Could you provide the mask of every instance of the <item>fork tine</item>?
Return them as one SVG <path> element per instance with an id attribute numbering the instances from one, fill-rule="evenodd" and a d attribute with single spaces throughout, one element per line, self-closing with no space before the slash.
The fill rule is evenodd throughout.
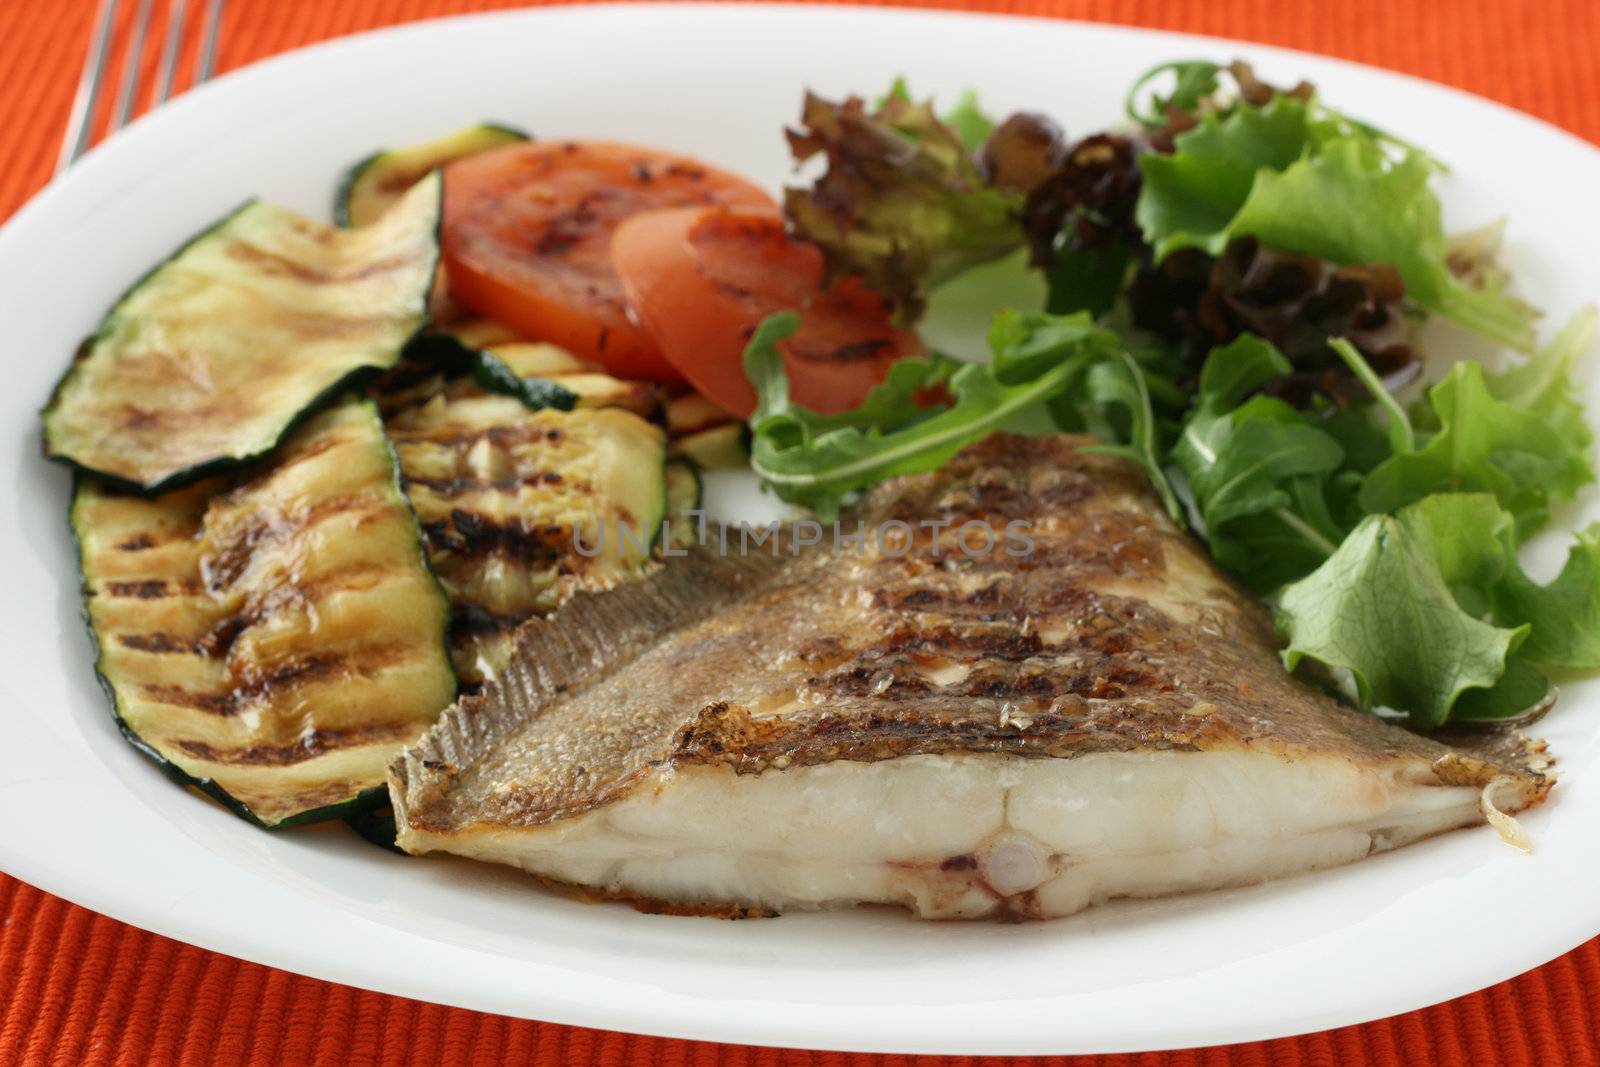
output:
<path id="1" fill-rule="evenodd" d="M 144 42 L 151 16 L 152 0 L 138 0 L 132 36 L 126 51 L 123 70 L 111 120 L 110 131 L 116 131 L 126 125 L 131 115 L 135 101 L 144 49 Z"/>
<path id="2" fill-rule="evenodd" d="M 177 58 L 183 31 L 186 0 L 171 0 L 168 12 L 168 25 L 158 66 L 157 85 L 154 104 L 165 103 L 169 98 L 174 78 Z"/>
<path id="3" fill-rule="evenodd" d="M 209 80 L 214 70 L 218 34 L 225 0 L 210 0 L 206 13 L 200 57 L 195 80 L 197 84 Z"/>
<path id="4" fill-rule="evenodd" d="M 105 68 L 108 39 L 118 0 L 101 0 L 97 23 L 86 54 L 84 66 L 73 102 L 66 131 L 56 169 L 57 175 L 66 170 L 87 149 L 93 112 L 98 99 Z"/>

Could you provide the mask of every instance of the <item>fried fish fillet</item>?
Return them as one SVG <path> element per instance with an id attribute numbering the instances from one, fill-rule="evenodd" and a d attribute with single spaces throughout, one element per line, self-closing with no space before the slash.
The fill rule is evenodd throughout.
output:
<path id="1" fill-rule="evenodd" d="M 843 532 L 889 530 L 859 553 L 784 543 L 741 556 L 696 549 L 647 582 L 579 600 L 524 629 L 513 665 L 497 685 L 455 707 L 390 769 L 399 843 L 413 854 L 439 850 L 503 864 L 651 909 L 739 915 L 873 902 L 902 905 L 926 918 L 1055 917 L 1119 896 L 1147 897 L 1246 884 L 1346 862 L 1484 819 L 1484 801 L 1510 812 L 1541 801 L 1551 784 L 1538 745 L 1520 740 L 1493 757 L 1451 748 L 1347 708 L 1284 673 L 1266 612 L 1225 578 L 1164 514 L 1139 473 L 1121 460 L 1079 452 L 1080 438 L 994 436 L 964 451 L 939 472 L 886 482 L 850 515 Z"/>

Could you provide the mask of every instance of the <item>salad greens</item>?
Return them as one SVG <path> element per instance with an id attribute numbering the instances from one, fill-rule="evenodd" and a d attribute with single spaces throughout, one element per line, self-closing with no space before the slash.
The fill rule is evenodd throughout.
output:
<path id="1" fill-rule="evenodd" d="M 929 290 L 965 270 L 1008 253 L 1021 245 L 1022 193 L 987 185 L 964 137 L 976 136 L 986 122 L 973 104 L 957 107 L 954 129 L 939 118 L 930 101 L 915 103 L 899 84 L 872 111 L 859 96 L 837 104 L 808 93 L 801 119 L 803 129 L 787 131 L 791 150 L 798 162 L 822 155 L 828 168 L 813 188 L 786 189 L 784 207 L 793 231 L 823 251 L 831 276 L 858 275 L 895 303 L 907 322 L 921 315 Z"/>
<path id="2" fill-rule="evenodd" d="M 1086 315 L 1063 318 L 1036 316 L 1031 324 L 1015 313 L 1001 313 L 993 330 L 994 358 L 989 364 L 963 363 L 941 357 L 901 359 L 859 407 L 841 415 L 823 415 L 792 404 L 779 342 L 793 334 L 800 324 L 797 314 L 783 313 L 765 319 L 752 338 L 744 354 L 745 373 L 757 390 L 757 407 L 750 420 L 752 434 L 751 467 L 786 501 L 807 505 L 831 522 L 847 494 L 893 476 L 936 469 L 959 451 L 1031 407 L 1068 395 L 1076 397 L 1081 417 L 1108 407 L 1122 407 L 1133 443 L 1105 446 L 1143 463 L 1175 512 L 1177 506 L 1155 457 L 1153 417 L 1139 371 L 1113 332 L 1094 326 Z M 949 391 L 950 403 L 936 409 L 918 406 L 917 396 L 942 384 Z"/>
<path id="3" fill-rule="evenodd" d="M 1091 449 L 1122 456 L 1143 468 L 1171 517 L 1207 545 L 1215 561 L 1274 606 L 1286 666 L 1325 681 L 1362 708 L 1404 713 L 1416 727 L 1515 716 L 1548 700 L 1547 670 L 1600 670 L 1600 523 L 1578 534 L 1560 574 L 1543 585 L 1524 572 L 1516 551 L 1595 475 L 1589 456 L 1594 437 L 1575 393 L 1574 369 L 1596 340 L 1596 313 L 1585 308 L 1545 347 L 1533 352 L 1533 310 L 1505 290 L 1496 227 L 1448 240 L 1430 180 L 1442 165 L 1420 150 L 1324 106 L 1305 82 L 1286 92 L 1260 82 L 1245 64 L 1165 63 L 1138 81 L 1126 104 L 1140 131 L 1097 133 L 1069 147 L 1049 119 L 1027 113 L 993 124 L 969 93 L 944 120 L 898 85 L 871 114 L 855 97 L 838 106 L 810 98 L 795 154 L 826 153 L 831 168 L 812 190 L 791 190 L 787 210 L 796 234 L 820 243 L 837 272 L 862 274 L 913 317 L 933 285 L 1025 240 L 1051 285 L 1047 312 L 998 311 L 990 328 L 988 361 L 967 364 L 939 355 L 901 360 L 857 410 L 826 416 L 793 405 L 778 343 L 798 326 L 793 313 L 770 317 L 749 342 L 744 367 L 759 396 L 752 426 L 752 467 L 783 498 L 833 517 L 852 494 L 892 475 L 931 470 L 983 435 L 1027 418 L 1098 439 Z M 1472 361 L 1455 362 L 1415 397 L 1401 391 L 1420 369 L 1401 306 L 1415 319 L 1433 313 L 1525 354 L 1497 374 Z"/>

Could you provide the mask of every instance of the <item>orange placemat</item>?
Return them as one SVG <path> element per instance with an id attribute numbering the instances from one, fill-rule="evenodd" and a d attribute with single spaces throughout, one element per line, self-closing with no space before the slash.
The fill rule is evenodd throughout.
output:
<path id="1" fill-rule="evenodd" d="M 847 1065 L 933 1063 L 942 1061 L 769 1050 L 643 1038 L 517 1020 L 409 1001 L 290 975 L 141 932 L 0 875 L 0 1065 L 192 1064 L 309 1065 L 596 1065 Z M 1329 53 L 1414 73 L 1485 94 L 1600 142 L 1600 4 L 1593 0 L 1388 0 L 977 0 L 934 2 L 928 5 L 1111 21 L 1235 37 Z M 1598 938 L 1536 971 L 1472 996 L 1386 1021 L 1288 1040 L 1184 1052 L 1052 1060 L 1061 1065 L 1341 1065 L 1600 1065 L 1600 942 Z M 50 175 L 91 21 L 93 0 L 0 0 L 0 218 L 17 209 Z M 222 29 L 219 70 L 321 39 L 400 21 L 508 5 L 468 0 L 231 0 Z M 1484 921 L 1497 921 L 1488 901 Z"/>

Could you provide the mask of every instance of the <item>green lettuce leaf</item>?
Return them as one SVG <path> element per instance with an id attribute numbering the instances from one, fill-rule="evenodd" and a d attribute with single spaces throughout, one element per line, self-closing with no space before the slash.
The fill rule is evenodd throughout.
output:
<path id="1" fill-rule="evenodd" d="M 1375 139 L 1359 134 L 1330 139 L 1287 167 L 1261 170 L 1242 206 L 1226 227 L 1228 236 L 1253 235 L 1269 246 L 1347 264 L 1383 262 L 1393 265 L 1404 281 L 1408 298 L 1480 334 L 1524 351 L 1533 348 L 1533 309 L 1505 293 L 1472 288 L 1455 279 L 1446 262 L 1447 246 L 1439 202 L 1427 184 L 1435 168 L 1428 156 L 1407 151 L 1397 160 Z"/>
<path id="2" fill-rule="evenodd" d="M 822 248 L 831 276 L 856 275 L 895 302 L 902 323 L 921 316 L 930 289 L 971 267 L 1003 256 L 1025 243 L 1020 221 L 1023 193 L 987 186 L 962 136 L 975 132 L 972 113 L 958 113 L 962 131 L 939 120 L 930 101 L 913 103 L 901 89 L 872 110 L 857 96 L 838 103 L 807 94 L 800 130 L 787 133 L 797 162 L 823 155 L 828 167 L 811 188 L 787 188 L 783 206 L 795 235 Z"/>
<path id="3" fill-rule="evenodd" d="M 1548 394 L 1541 390 L 1534 395 L 1545 398 L 1536 412 L 1496 398 L 1480 364 L 1463 361 L 1428 392 L 1429 407 L 1440 429 L 1418 450 L 1392 455 L 1368 474 L 1360 492 L 1360 503 L 1368 512 L 1391 512 L 1435 493 L 1488 492 L 1513 514 L 1523 537 L 1547 521 L 1551 499 L 1566 498 L 1593 478 L 1587 458 L 1587 434 L 1571 440 L 1551 425 Z"/>
<path id="4" fill-rule="evenodd" d="M 955 132 L 964 146 L 970 151 L 978 149 L 995 129 L 994 120 L 982 110 L 976 91 L 967 88 L 957 99 L 956 103 L 942 115 L 942 122 Z"/>
<path id="5" fill-rule="evenodd" d="M 1319 569 L 1280 593 L 1277 626 L 1288 645 L 1282 657 L 1291 671 L 1307 659 L 1350 675 L 1358 705 L 1367 710 L 1381 705 L 1405 712 L 1421 727 L 1443 725 L 1461 695 L 1473 690 L 1492 691 L 1507 673 L 1508 663 L 1531 631 L 1528 625 L 1497 627 L 1462 608 L 1451 583 L 1472 579 L 1493 563 L 1498 543 L 1493 531 L 1460 519 L 1459 509 L 1475 510 L 1476 505 L 1442 495 L 1395 516 L 1376 514 L 1365 519 Z M 1485 716 L 1517 710 L 1492 706 L 1476 709 Z M 1520 695 L 1501 691 L 1498 702 Z"/>
<path id="6" fill-rule="evenodd" d="M 1594 433 L 1586 420 L 1583 406 L 1577 398 L 1572 378 L 1575 364 L 1592 350 L 1597 332 L 1597 316 L 1594 307 L 1584 307 L 1574 313 L 1562 330 L 1530 359 L 1501 373 L 1486 376 L 1486 385 L 1496 400 L 1535 416 L 1582 455 L 1586 464 Z"/>
<path id="7" fill-rule="evenodd" d="M 1600 523 L 1579 532 L 1561 571 L 1551 583 L 1543 586 L 1531 580 L 1512 557 L 1505 576 L 1490 592 L 1494 619 L 1502 625 L 1531 625 L 1531 631 L 1520 653 L 1530 661 L 1548 666 L 1587 670 L 1600 669 Z"/>
<path id="8" fill-rule="evenodd" d="M 1278 95 L 1263 106 L 1240 105 L 1223 115 L 1205 115 L 1198 126 L 1175 137 L 1172 154 L 1149 153 L 1140 160 L 1144 181 L 1134 216 L 1158 260 L 1180 247 L 1198 247 L 1215 256 L 1234 237 L 1253 235 L 1269 247 L 1346 264 L 1390 263 L 1400 273 L 1410 299 L 1472 330 L 1526 352 L 1533 346 L 1533 309 L 1496 287 L 1474 287 L 1457 278 L 1448 267 L 1449 245 L 1443 229 L 1441 208 L 1428 183 L 1439 164 L 1425 153 L 1312 102 Z"/>
<path id="9" fill-rule="evenodd" d="M 1230 227 L 1250 196 L 1259 173 L 1282 171 L 1301 158 L 1317 135 L 1317 126 L 1307 103 L 1280 95 L 1263 107 L 1240 106 L 1225 115 L 1207 114 L 1196 127 L 1175 138 L 1176 151 L 1169 155 L 1149 153 L 1139 159 L 1143 182 L 1134 217 L 1158 261 L 1177 248 L 1198 247 L 1218 255 L 1232 235 Z"/>

